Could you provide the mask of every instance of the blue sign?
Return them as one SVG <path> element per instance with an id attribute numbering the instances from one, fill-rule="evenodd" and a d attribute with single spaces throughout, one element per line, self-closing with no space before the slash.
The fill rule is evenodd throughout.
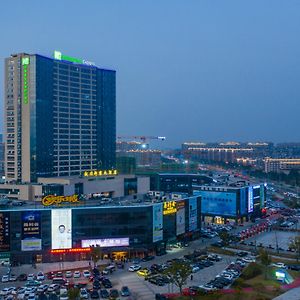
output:
<path id="1" fill-rule="evenodd" d="M 251 186 L 249 186 L 248 191 L 248 210 L 249 214 L 251 212 L 253 212 L 254 205 L 253 192 L 253 187 Z"/>
<path id="2" fill-rule="evenodd" d="M 163 204 L 161 203 L 157 204 L 154 204 L 153 207 L 153 242 L 155 242 L 159 241 L 163 239 Z"/>

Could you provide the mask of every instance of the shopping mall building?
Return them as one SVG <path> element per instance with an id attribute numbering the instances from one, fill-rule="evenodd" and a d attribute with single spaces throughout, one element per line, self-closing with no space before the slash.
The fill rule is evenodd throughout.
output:
<path id="1" fill-rule="evenodd" d="M 20 207 L 6 206 L 0 211 L 0 260 L 10 260 L 13 264 L 24 263 L 79 260 L 90 258 L 90 246 L 100 246 L 104 256 L 115 259 L 128 257 L 143 256 L 150 254 L 160 254 L 164 252 L 168 244 L 190 240 L 199 236 L 200 226 L 200 197 L 173 197 L 169 194 L 164 201 L 145 196 L 130 196 L 116 200 L 109 199 L 95 200 L 87 200 L 75 194 L 70 196 L 45 196 L 41 203 L 26 204 Z"/>

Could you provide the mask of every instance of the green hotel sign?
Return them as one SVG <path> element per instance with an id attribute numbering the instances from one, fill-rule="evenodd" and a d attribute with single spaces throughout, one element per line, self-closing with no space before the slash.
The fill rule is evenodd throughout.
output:
<path id="1" fill-rule="evenodd" d="M 23 76 L 23 102 L 24 104 L 28 104 L 28 93 L 29 95 L 28 88 L 28 67 L 30 62 L 30 58 L 28 57 L 24 57 L 22 58 Z"/>
<path id="2" fill-rule="evenodd" d="M 83 64 L 91 66 L 95 66 L 95 63 L 82 59 L 75 58 L 70 56 L 64 55 L 59 51 L 54 51 L 54 59 L 59 60 L 67 61 L 78 64 Z"/>

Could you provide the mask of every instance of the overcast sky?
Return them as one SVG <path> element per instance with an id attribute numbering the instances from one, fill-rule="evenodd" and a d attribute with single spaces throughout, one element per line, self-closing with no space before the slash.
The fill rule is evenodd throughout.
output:
<path id="1" fill-rule="evenodd" d="M 52 57 L 54 49 L 68 55 L 94 61 L 100 67 L 111 68 L 117 70 L 117 134 L 122 135 L 162 135 L 167 137 L 166 146 L 178 147 L 182 141 L 266 140 L 271 141 L 300 141 L 300 0 L 290 0 L 222 0 L 180 0 L 147 1 L 139 0 L 88 0 L 14 1 L 0 0 L 0 56 L 1 80 L 0 93 L 3 104 L 3 59 L 13 53 L 22 52 L 37 53 Z"/>

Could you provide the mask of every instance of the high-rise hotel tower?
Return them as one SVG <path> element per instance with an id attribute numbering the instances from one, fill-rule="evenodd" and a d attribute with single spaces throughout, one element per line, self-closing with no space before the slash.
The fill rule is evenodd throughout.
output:
<path id="1" fill-rule="evenodd" d="M 5 96 L 4 100 L 5 110 L 4 128 L 5 154 L 5 174 L 7 182 L 35 182 L 38 177 L 69 176 L 82 174 L 85 170 L 106 169 L 115 168 L 116 113 L 116 71 L 98 68 L 92 62 L 64 55 L 58 51 L 54 51 L 54 58 L 49 58 L 41 55 L 21 53 L 12 55 L 5 59 Z"/>

